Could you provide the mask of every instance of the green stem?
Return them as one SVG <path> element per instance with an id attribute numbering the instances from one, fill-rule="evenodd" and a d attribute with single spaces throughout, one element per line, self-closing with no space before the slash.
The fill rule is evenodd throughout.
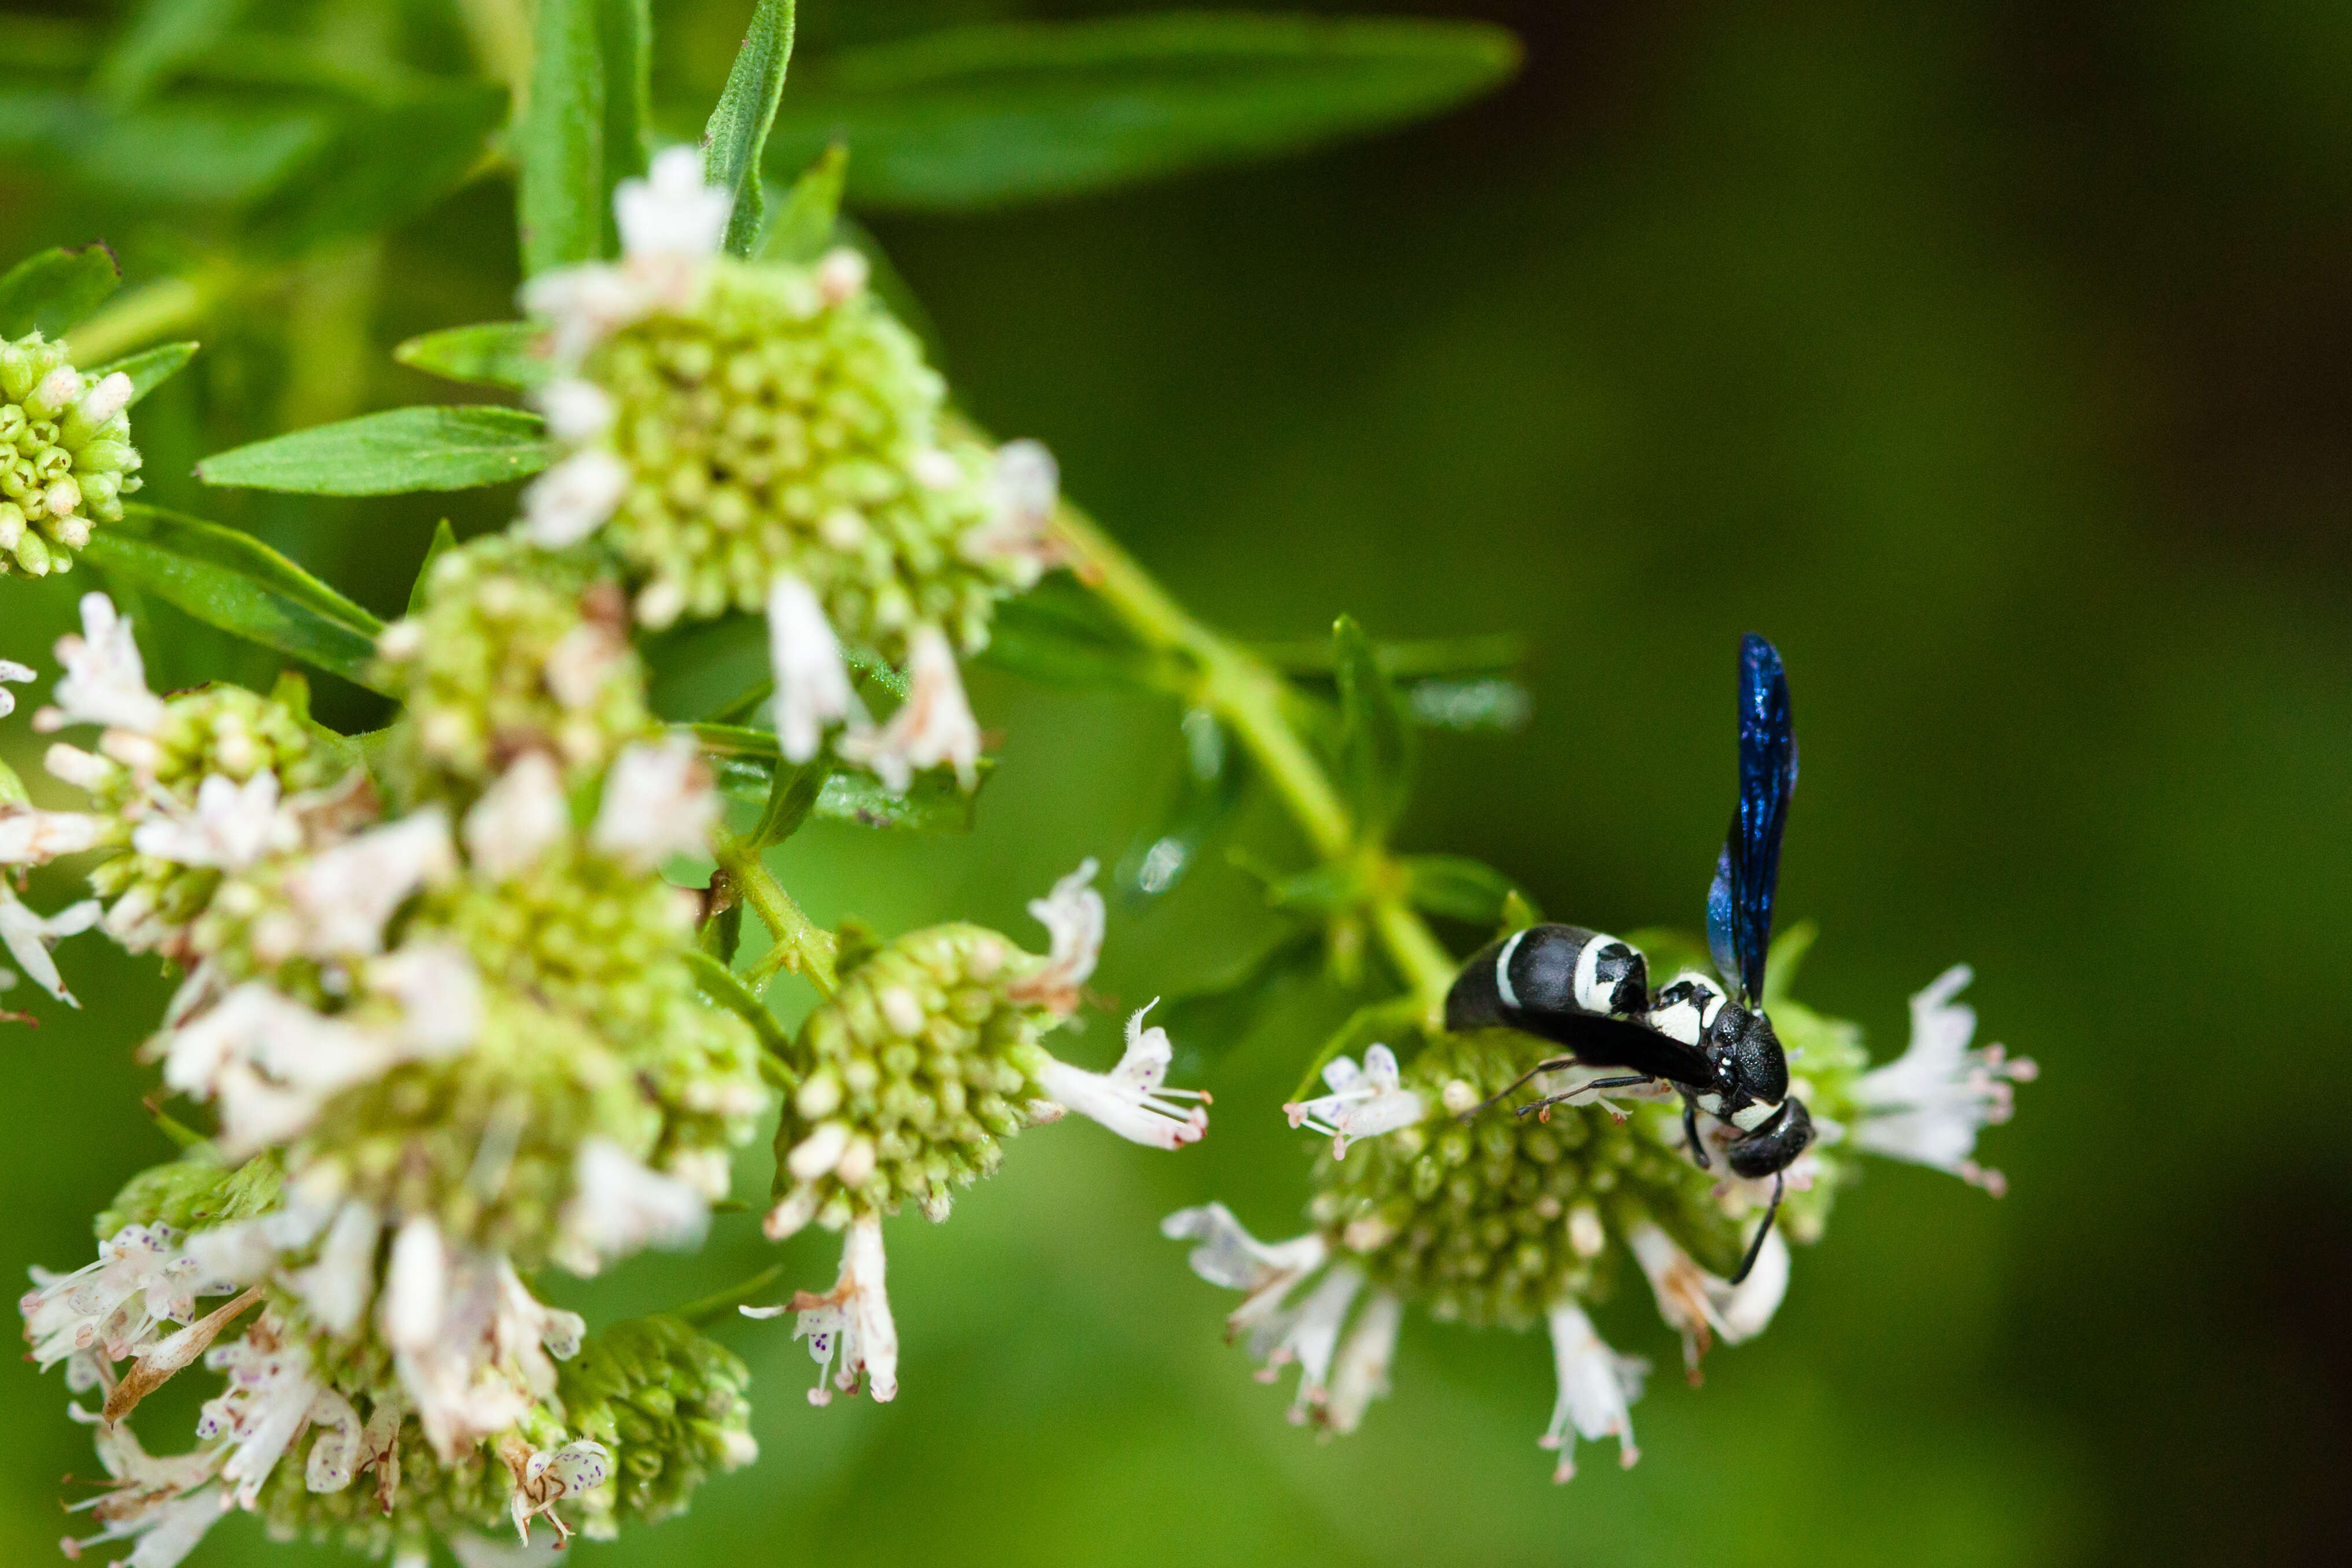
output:
<path id="1" fill-rule="evenodd" d="M 808 980 L 821 995 L 829 998 L 835 988 L 835 957 L 837 943 L 834 935 L 807 917 L 753 850 L 742 841 L 722 831 L 715 836 L 714 852 L 719 863 L 733 877 L 743 898 L 771 933 L 772 945 L 744 978 L 751 994 L 759 997 L 778 972 L 789 969 Z"/>
<path id="2" fill-rule="evenodd" d="M 1381 849 L 1357 845 L 1350 814 L 1319 760 L 1286 718 L 1284 681 L 1268 664 L 1196 621 L 1088 517 L 1066 504 L 1056 522 L 1079 576 L 1147 645 L 1181 655 L 1200 672 L 1192 700 L 1213 710 L 1239 736 L 1320 859 L 1329 862 L 1354 855 L 1365 861 L 1368 884 L 1381 889 L 1404 883 Z M 1433 1021 L 1438 1018 L 1457 966 L 1415 911 L 1395 892 L 1381 891 L 1369 901 L 1368 913 L 1383 948 Z"/>
<path id="3" fill-rule="evenodd" d="M 783 1264 L 771 1265 L 736 1286 L 675 1309 L 670 1314 L 698 1329 L 708 1327 L 725 1317 L 734 1309 L 762 1291 L 783 1273 Z"/>

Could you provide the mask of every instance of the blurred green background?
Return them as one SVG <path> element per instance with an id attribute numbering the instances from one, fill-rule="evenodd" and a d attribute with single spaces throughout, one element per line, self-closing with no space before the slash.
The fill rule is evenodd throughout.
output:
<path id="1" fill-rule="evenodd" d="M 1305 993 L 1247 1040 L 1211 1042 L 1215 1135 L 1168 1158 L 1074 1124 L 1035 1133 L 938 1228 L 908 1215 L 889 1228 L 904 1390 L 895 1406 L 803 1404 L 813 1369 L 781 1323 L 719 1330 L 753 1364 L 762 1462 L 706 1488 L 689 1516 L 582 1553 L 593 1563 L 2000 1563 L 2315 1560 L 2338 1551 L 2352 1409 L 2342 912 L 2352 905 L 2352 10 L 2312 4 L 1431 4 L 1412 7 L 1504 22 L 1528 45 L 1521 77 L 1467 112 L 1339 152 L 987 217 L 868 216 L 934 321 L 960 395 L 992 428 L 1049 442 L 1074 493 L 1205 617 L 1251 637 L 1316 637 L 1344 610 L 1383 636 L 1518 630 L 1535 640 L 1534 721 L 1520 735 L 1433 737 L 1402 847 L 1477 854 L 1525 880 L 1552 914 L 1616 929 L 1695 921 L 1731 794 L 1730 668 L 1738 633 L 1767 631 L 1790 664 L 1807 766 L 1786 853 L 1782 909 L 1823 929 L 1800 991 L 1899 1051 L 1907 993 L 1966 958 L 1987 1034 L 2041 1059 L 2045 1075 L 1981 1151 L 2012 1177 L 2003 1202 L 1928 1172 L 1875 1165 L 1798 1267 L 1780 1321 L 1689 1389 L 1645 1298 L 1613 1302 L 1602 1332 L 1665 1369 L 1634 1413 L 1643 1462 L 1547 1485 L 1550 1359 L 1540 1340 L 1408 1322 L 1391 1396 L 1351 1439 L 1318 1447 L 1218 1333 L 1232 1299 L 1192 1278 L 1157 1217 L 1216 1196 L 1267 1236 L 1297 1228 L 1308 1150 L 1276 1109 L 1335 1006 Z M 505 314 L 515 276 L 509 186 L 488 181 L 372 246 L 314 260 L 255 331 L 212 331 L 198 367 L 140 411 L 153 498 L 256 529 L 380 612 L 397 608 L 439 512 L 477 531 L 509 516 L 510 493 L 346 505 L 203 492 L 182 476 L 200 453 L 361 408 L 447 395 L 382 357 L 413 331 Z M 813 828 L 782 861 L 813 913 L 898 929 L 953 914 L 1034 937 L 1020 905 L 1087 853 L 1110 860 L 1157 820 L 1180 763 L 1172 708 L 980 677 L 974 696 L 1004 758 L 968 840 L 895 840 Z M 87 1007 L 2 1036 L 0 1261 L 82 1262 L 90 1217 L 128 1173 L 168 1152 L 136 1104 L 152 1075 L 130 1059 L 168 983 L 89 937 L 60 955 Z M 1129 1006 L 1234 966 L 1272 929 L 1247 878 L 1213 864 L 1158 908 L 1115 907 L 1101 988 Z M 11 1362 L 0 1384 L 0 1560 L 50 1561 L 59 1475 L 92 1468 L 58 1381 Z M 75 192 L 16 158 L 0 177 L 7 257 L 104 233 L 136 284 L 181 254 L 167 214 Z M 562 1296 L 599 1320 L 693 1298 L 759 1269 L 771 1251 L 739 1215 L 693 1260 L 646 1257 Z M 663 90 L 699 120 L 750 8 L 742 0 L 656 0 Z M 802 47 L 980 16 L 1105 7 L 810 3 Z M 0 590 L 0 652 L 29 658 L 63 629 L 74 580 Z M 271 664 L 159 613 L 162 682 Z M 786 1249 L 793 1281 L 830 1280 L 833 1241 L 810 1235 Z M 240 1517 L 194 1563 L 268 1561 Z M 1261 802 L 1243 838 L 1278 853 L 1287 830 Z M 20 768 L 38 756 L 21 712 L 0 734 Z M 363 723 L 372 698 L 324 690 L 329 716 Z M 336 345 L 372 344 L 370 380 L 343 373 Z"/>

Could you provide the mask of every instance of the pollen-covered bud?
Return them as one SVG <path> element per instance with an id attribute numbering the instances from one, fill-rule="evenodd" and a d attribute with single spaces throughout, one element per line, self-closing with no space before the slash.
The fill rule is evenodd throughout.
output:
<path id="1" fill-rule="evenodd" d="M 757 1446 L 750 1432 L 749 1371 L 740 1357 L 673 1316 L 659 1315 L 621 1322 L 589 1337 L 560 1374 L 559 1392 L 569 1428 L 609 1448 L 614 1461 L 608 1481 L 583 1497 L 586 1534 L 604 1535 L 621 1521 L 653 1522 L 686 1511 L 693 1492 L 709 1475 L 736 1469 L 756 1458 Z"/>
<path id="2" fill-rule="evenodd" d="M 602 769 L 622 747 L 650 732 L 641 667 L 628 643 L 625 611 L 616 589 L 595 576 L 593 561 L 572 555 L 551 555 L 503 537 L 479 539 L 445 553 L 432 567 L 425 602 L 416 614 L 390 627 L 378 645 L 383 675 L 408 704 L 388 739 L 387 768 L 405 797 L 470 799 L 517 758 L 539 750 L 561 761 L 569 784 Z"/>
<path id="3" fill-rule="evenodd" d="M 118 371 L 90 382 L 69 364 L 68 346 L 36 333 L 14 341 L 0 340 L 0 577 L 15 570 L 37 577 L 72 569 L 75 552 L 88 543 L 94 523 L 121 521 L 123 497 L 140 488 L 140 455 L 130 443 L 128 410 L 134 390 L 129 377 Z"/>

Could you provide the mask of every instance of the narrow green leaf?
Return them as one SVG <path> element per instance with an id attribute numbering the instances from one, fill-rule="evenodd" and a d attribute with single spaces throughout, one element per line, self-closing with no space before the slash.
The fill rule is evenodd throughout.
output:
<path id="1" fill-rule="evenodd" d="M 248 243 L 280 255 L 296 255 L 333 238 L 376 234 L 406 224 L 456 189 L 482 162 L 492 136 L 507 117 L 507 95 L 502 88 L 478 82 L 431 87 L 381 106 L 358 107 L 339 119 L 331 134 L 295 164 L 251 215 Z"/>
<path id="2" fill-rule="evenodd" d="M 1542 915 L 1532 899 L 1515 887 L 1505 898 L 1497 925 L 1496 936 L 1505 936 L 1540 922 Z"/>
<path id="3" fill-rule="evenodd" d="M 1166 1030 L 1175 1052 L 1174 1068 L 1180 1077 L 1202 1066 L 1239 1044 L 1267 1009 L 1298 983 L 1313 977 L 1320 967 L 1322 942 L 1318 932 L 1307 927 L 1286 936 L 1235 970 L 1206 985 L 1171 998 L 1148 1020 Z"/>
<path id="4" fill-rule="evenodd" d="M 604 0 L 538 0 L 533 73 L 527 110 L 517 132 L 520 235 L 524 275 L 596 259 L 605 255 L 608 219 L 604 151 L 606 101 Z"/>
<path id="5" fill-rule="evenodd" d="M 696 949 L 687 949 L 683 956 L 699 988 L 714 1002 L 749 1022 L 765 1050 L 781 1059 L 790 1056 L 792 1040 L 770 1010 L 727 966 L 713 956 Z"/>
<path id="6" fill-rule="evenodd" d="M 205 459 L 197 465 L 196 476 L 208 485 L 310 494 L 363 496 L 461 489 L 492 485 L 534 474 L 546 465 L 550 455 L 541 420 L 526 412 L 487 405 L 450 407 L 419 406 L 392 410 L 271 438 Z"/>
<path id="7" fill-rule="evenodd" d="M 1334 664 L 1341 708 L 1340 772 L 1360 841 L 1380 842 L 1401 814 L 1410 790 L 1413 737 L 1409 718 L 1363 631 L 1351 617 L 1342 616 L 1335 622 L 1333 637 Z"/>
<path id="8" fill-rule="evenodd" d="M 200 346 L 193 341 L 162 345 L 100 366 L 87 372 L 95 379 L 120 372 L 129 376 L 132 384 L 132 406 L 146 397 L 152 391 L 186 367 Z"/>
<path id="9" fill-rule="evenodd" d="M 426 552 L 413 581 L 407 602 L 407 612 L 413 615 L 421 611 L 426 597 L 433 569 L 443 555 L 456 548 L 457 542 L 450 520 L 445 517 L 438 520 Z"/>
<path id="10" fill-rule="evenodd" d="M 780 843 L 797 831 L 816 808 L 832 769 L 829 762 L 821 755 L 807 763 L 796 766 L 786 765 L 779 758 L 761 818 L 745 842 L 754 853 Z"/>
<path id="11" fill-rule="evenodd" d="M 651 91 L 652 26 L 649 0 L 603 0 L 599 21 L 605 68 L 605 87 L 601 153 L 601 209 L 610 222 L 610 193 L 620 180 L 644 175 L 647 165 L 652 121 Z"/>
<path id="12" fill-rule="evenodd" d="M 28 257 L 0 277 L 0 339 L 16 339 L 37 329 L 54 339 L 82 320 L 111 294 L 120 284 L 120 269 L 110 250 L 101 243 L 73 250 L 56 248 Z"/>
<path id="13" fill-rule="evenodd" d="M 1519 48 L 1508 33 L 1483 25 L 1394 19 L 1325 19 L 1223 14 L 1171 14 L 1062 23 L 1003 23 L 969 26 L 840 52 L 808 64 L 779 116 L 770 155 L 782 169 L 801 167 L 829 140 L 846 141 L 857 152 L 849 184 L 853 201 L 877 205 L 943 209 L 984 206 L 1095 191 L 1218 163 L 1271 156 L 1433 115 L 1492 89 L 1517 68 Z"/>
<path id="14" fill-rule="evenodd" d="M 1429 913 L 1478 925 L 1495 925 L 1504 921 L 1515 896 L 1520 908 L 1532 909 L 1531 904 L 1507 876 L 1473 858 L 1447 855 L 1403 856 L 1399 862 L 1408 876 L 1408 895 L 1413 905 Z"/>
<path id="15" fill-rule="evenodd" d="M 793 47 L 796 10 L 793 0 L 759 0 L 725 88 L 707 124 L 703 139 L 705 183 L 732 192 L 735 203 L 724 240 L 728 254 L 750 256 L 759 238 L 765 204 L 761 175 L 766 142 L 781 98 Z"/>
<path id="16" fill-rule="evenodd" d="M 85 559 L 110 577 L 132 584 L 208 624 L 367 686 L 381 622 L 274 549 L 243 533 L 183 516 L 132 505 L 122 521 L 99 528 L 82 552 Z"/>
<path id="17" fill-rule="evenodd" d="M 1189 673 L 1168 656 L 1139 643 L 1101 603 L 1066 573 L 1047 577 L 1029 592 L 1000 603 L 981 663 L 1051 685 L 1076 688 L 1101 686 L 1145 691 L 1179 691 L 1190 685 Z"/>
<path id="18" fill-rule="evenodd" d="M 1133 897 L 1150 898 L 1172 892 L 1230 820 L 1244 793 L 1247 776 L 1245 752 L 1213 714 L 1204 709 L 1192 709 L 1183 717 L 1184 763 L 1173 800 L 1158 828 L 1137 837 L 1118 863 L 1116 880 Z"/>
<path id="19" fill-rule="evenodd" d="M 29 797 L 20 778 L 4 758 L 0 758 L 0 807 L 21 806 L 29 803 Z"/>
<path id="20" fill-rule="evenodd" d="M 129 103 L 143 95 L 170 74 L 204 53 L 227 34 L 245 10 L 247 0 L 147 0 L 100 63 L 96 80 L 101 91 L 119 103 Z"/>
<path id="21" fill-rule="evenodd" d="M 847 149 L 838 143 L 827 147 L 816 161 L 793 182 L 761 244 L 759 254 L 761 260 L 795 263 L 814 262 L 835 244 L 847 164 Z"/>
<path id="22" fill-rule="evenodd" d="M 814 817 L 870 828 L 938 833 L 970 832 L 975 820 L 978 789 L 967 795 L 950 774 L 937 770 L 916 778 L 905 796 L 892 794 L 873 776 L 861 772 L 838 772 L 828 775 L 814 806 Z M 983 785 L 994 764 L 985 758 L 979 765 Z"/>
<path id="23" fill-rule="evenodd" d="M 343 119 L 318 102 L 250 101 L 250 96 L 182 90 L 112 117 L 86 111 L 76 116 L 59 152 L 79 183 L 111 203 L 174 212 L 217 205 L 240 208 L 267 199 L 306 167 L 316 171 L 324 150 L 334 144 Z"/>
<path id="24" fill-rule="evenodd" d="M 393 350 L 398 362 L 459 383 L 527 391 L 543 384 L 551 375 L 551 364 L 541 349 L 547 334 L 544 325 L 526 319 L 478 324 L 444 329 L 406 340 Z"/>

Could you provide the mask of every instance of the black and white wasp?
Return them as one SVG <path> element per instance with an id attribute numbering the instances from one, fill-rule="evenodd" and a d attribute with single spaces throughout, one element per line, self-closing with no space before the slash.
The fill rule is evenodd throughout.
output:
<path id="1" fill-rule="evenodd" d="M 1696 1126 L 1701 1110 L 1736 1129 L 1727 1163 L 1742 1178 L 1775 1177 L 1774 1197 L 1733 1282 L 1747 1277 L 1773 1223 L 1784 1189 L 1784 1171 L 1813 1139 L 1812 1123 L 1803 1103 L 1790 1096 L 1784 1050 L 1760 1006 L 1782 837 L 1799 768 L 1790 703 L 1782 661 L 1769 641 L 1749 633 L 1739 656 L 1738 802 L 1707 898 L 1707 929 L 1714 961 L 1736 997 L 1703 976 L 1685 973 L 1652 992 L 1644 956 L 1623 941 L 1576 926 L 1538 924 L 1491 945 L 1468 960 L 1448 993 L 1445 1019 L 1450 1031 L 1506 1026 L 1560 1046 L 1568 1053 L 1538 1063 L 1501 1094 L 1464 1114 L 1474 1117 L 1540 1073 L 1576 1065 L 1622 1068 L 1626 1073 L 1582 1083 L 1573 1093 L 1663 1082 L 1682 1092 L 1686 1145 L 1702 1169 L 1712 1164 Z M 1569 1096 L 1559 1094 L 1518 1107 L 1520 1115 L 1541 1110 Z"/>

